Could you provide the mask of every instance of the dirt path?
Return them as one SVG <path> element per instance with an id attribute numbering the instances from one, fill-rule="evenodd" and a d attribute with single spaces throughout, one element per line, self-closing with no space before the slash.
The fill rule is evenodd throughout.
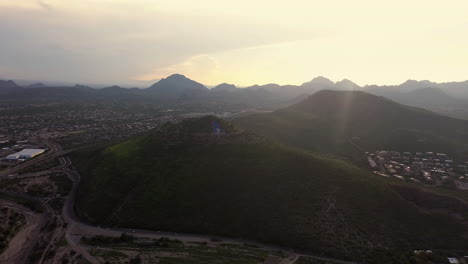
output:
<path id="1" fill-rule="evenodd" d="M 29 254 L 34 246 L 40 234 L 41 229 L 44 225 L 46 221 L 43 215 L 38 214 L 33 212 L 29 209 L 14 203 L 4 200 L 0 200 L 0 205 L 11 209 L 25 216 L 26 223 L 24 227 L 19 231 L 9 243 L 7 248 L 0 256 L 0 263 L 26 263 L 27 258 Z"/>
<path id="2" fill-rule="evenodd" d="M 98 264 L 101 262 L 94 257 L 95 256 L 90 255 L 87 249 L 79 243 L 79 241 L 81 237 L 81 235 L 75 235 L 76 231 L 76 224 L 72 223 L 68 227 L 65 234 L 65 237 L 67 241 L 69 246 L 76 252 L 82 256 L 87 261 L 92 264 Z"/>
<path id="3" fill-rule="evenodd" d="M 298 255 L 292 255 L 292 256 L 287 258 L 283 260 L 280 264 L 293 264 L 298 260 L 300 256 Z"/>

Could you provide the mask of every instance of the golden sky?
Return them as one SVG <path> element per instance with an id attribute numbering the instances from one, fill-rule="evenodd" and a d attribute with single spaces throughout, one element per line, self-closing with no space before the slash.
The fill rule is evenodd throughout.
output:
<path id="1" fill-rule="evenodd" d="M 0 78 L 38 79 L 83 82 L 106 82 L 117 83 L 130 80 L 150 80 L 162 78 L 174 73 L 181 73 L 194 80 L 210 85 L 226 82 L 243 86 L 268 83 L 299 84 L 321 75 L 336 81 L 346 78 L 361 84 L 397 84 L 409 79 L 427 79 L 439 82 L 468 80 L 468 0 L 394 0 L 390 1 L 368 0 L 330 0 L 326 1 L 304 0 L 275 1 L 271 0 L 165 0 L 0 0 Z"/>

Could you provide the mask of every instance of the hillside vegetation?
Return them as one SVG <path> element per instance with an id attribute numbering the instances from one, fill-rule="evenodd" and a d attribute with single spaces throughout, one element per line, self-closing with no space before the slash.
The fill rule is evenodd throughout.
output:
<path id="1" fill-rule="evenodd" d="M 460 155 L 466 154 L 468 147 L 468 121 L 451 118 L 418 108 L 401 105 L 385 98 L 358 91 L 336 91 L 324 90 L 316 93 L 298 104 L 267 114 L 252 115 L 235 120 L 235 124 L 259 134 L 265 135 L 289 145 L 313 151 L 355 157 L 362 151 L 349 143 L 351 142 L 369 151 L 386 149 L 401 151 L 422 151 L 445 152 Z"/>
<path id="2" fill-rule="evenodd" d="M 213 116 L 199 119 L 190 119 L 177 124 L 168 124 L 159 129 L 119 144 L 99 149 L 91 149 L 74 154 L 73 159 L 83 178 L 77 197 L 77 214 L 87 221 L 103 225 L 219 235 L 255 240 L 290 247 L 336 258 L 356 260 L 365 263 L 407 263 L 407 255 L 412 249 L 429 248 L 456 249 L 465 248 L 468 244 L 464 237 L 466 230 L 460 220 L 445 214 L 426 211 L 405 200 L 380 180 L 345 162 L 310 154 L 284 146 L 242 130 Z"/>

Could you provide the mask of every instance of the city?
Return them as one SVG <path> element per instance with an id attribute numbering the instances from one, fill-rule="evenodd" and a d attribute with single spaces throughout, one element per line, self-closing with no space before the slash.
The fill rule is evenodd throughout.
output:
<path id="1" fill-rule="evenodd" d="M 374 174 L 384 177 L 392 177 L 404 181 L 409 181 L 433 185 L 442 185 L 463 190 L 468 190 L 468 161 L 460 160 L 454 160 L 445 153 L 423 152 L 418 152 L 412 153 L 408 152 L 386 151 L 377 151 L 373 153 L 366 152 L 369 165 Z"/>

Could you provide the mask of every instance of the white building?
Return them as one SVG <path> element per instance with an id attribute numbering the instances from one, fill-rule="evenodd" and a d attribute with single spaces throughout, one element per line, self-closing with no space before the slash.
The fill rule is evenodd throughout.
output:
<path id="1" fill-rule="evenodd" d="M 27 159 L 32 158 L 45 152 L 45 149 L 23 149 L 21 151 L 7 156 L 6 159 L 9 160 Z"/>

